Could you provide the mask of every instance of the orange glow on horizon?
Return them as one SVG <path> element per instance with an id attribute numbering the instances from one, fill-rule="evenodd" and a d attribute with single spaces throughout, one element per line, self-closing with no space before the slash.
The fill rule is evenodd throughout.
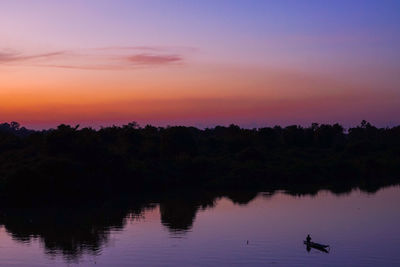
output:
<path id="1" fill-rule="evenodd" d="M 267 68 L 237 68 L 218 66 L 189 65 L 185 67 L 176 67 L 168 69 L 144 69 L 112 72 L 64 70 L 52 69 L 45 72 L 30 68 L 9 73 L 5 76 L 0 77 L 3 88 L 0 92 L 0 114 L 4 121 L 17 121 L 31 125 L 38 123 L 53 125 L 63 123 L 84 121 L 89 125 L 98 125 L 104 123 L 116 123 L 133 120 L 142 122 L 167 123 L 181 122 L 192 123 L 196 121 L 211 122 L 235 122 L 250 121 L 263 123 L 293 120 L 324 120 L 323 113 L 327 119 L 337 120 L 344 117 L 346 113 L 362 114 L 364 108 L 374 108 L 376 101 L 391 103 L 397 99 L 394 95 L 389 93 L 377 95 L 373 90 L 358 84 L 339 82 L 332 78 L 282 70 L 278 71 Z M 359 98 L 361 90 L 363 97 Z"/>

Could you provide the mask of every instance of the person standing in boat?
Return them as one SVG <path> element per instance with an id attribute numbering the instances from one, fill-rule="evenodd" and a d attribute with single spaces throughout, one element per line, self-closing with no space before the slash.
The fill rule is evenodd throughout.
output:
<path id="1" fill-rule="evenodd" d="M 307 243 L 310 243 L 311 242 L 311 238 L 309 234 L 308 234 L 306 238 Z"/>

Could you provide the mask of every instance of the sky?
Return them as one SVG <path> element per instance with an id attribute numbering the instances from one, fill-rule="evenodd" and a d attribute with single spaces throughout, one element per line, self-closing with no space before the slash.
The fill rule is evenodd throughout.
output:
<path id="1" fill-rule="evenodd" d="M 190 125 L 200 127 L 235 124 L 249 128 L 266 126 L 299 124 L 305 126 L 313 123 L 340 123 L 347 127 L 358 125 L 364 119 L 380 127 L 400 125 L 400 19 L 400 0 L 339 0 L 331 1 L 309 0 L 204 0 L 200 1 L 182 0 L 70 0 L 66 1 L 35 0 L 1 0 L 0 5 L 0 122 L 18 121 L 25 126 L 36 129 L 54 127 L 62 123 L 98 127 L 137 121 L 141 125 Z"/>

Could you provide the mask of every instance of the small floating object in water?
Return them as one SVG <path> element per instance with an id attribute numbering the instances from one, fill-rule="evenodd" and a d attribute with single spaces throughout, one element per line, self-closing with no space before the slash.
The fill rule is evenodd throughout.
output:
<path id="1" fill-rule="evenodd" d="M 317 249 L 324 252 L 328 253 L 330 251 L 326 250 L 330 248 L 329 245 L 319 244 L 319 243 L 303 241 L 304 244 L 307 245 L 307 248 L 312 248 Z"/>

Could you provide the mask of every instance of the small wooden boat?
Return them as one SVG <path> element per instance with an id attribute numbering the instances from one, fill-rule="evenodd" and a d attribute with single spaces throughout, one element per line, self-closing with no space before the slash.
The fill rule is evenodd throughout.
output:
<path id="1" fill-rule="evenodd" d="M 324 252 L 328 253 L 328 251 L 329 245 L 319 244 L 320 243 L 310 242 L 304 241 L 304 244 L 307 245 L 307 248 L 314 248 Z"/>
<path id="2" fill-rule="evenodd" d="M 313 242 L 309 241 L 311 242 L 304 241 L 304 244 L 308 245 L 306 246 L 321 248 L 325 248 L 325 249 L 329 247 L 329 245 L 325 245 Z"/>

